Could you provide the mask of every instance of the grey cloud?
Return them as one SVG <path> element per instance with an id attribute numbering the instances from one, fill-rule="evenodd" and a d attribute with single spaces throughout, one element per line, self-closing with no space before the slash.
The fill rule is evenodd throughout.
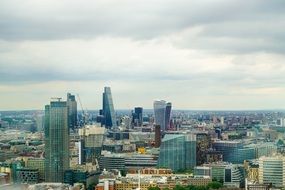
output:
<path id="1" fill-rule="evenodd" d="M 236 22 L 251 19 L 254 23 L 260 16 L 265 17 L 272 16 L 266 20 L 274 21 L 279 14 L 283 14 L 284 10 L 283 1 L 259 1 L 255 0 L 248 2 L 235 0 L 205 1 L 147 1 L 123 1 L 119 3 L 115 1 L 109 3 L 102 1 L 64 1 L 59 2 L 57 1 L 49 1 L 52 3 L 43 3 L 33 0 L 29 0 L 25 2 L 9 0 L 0 2 L 0 14 L 0 38 L 7 40 L 14 40 L 41 39 L 46 40 L 51 39 L 74 38 L 85 38 L 96 37 L 101 35 L 126 36 L 136 38 L 153 38 L 183 29 L 195 26 L 199 26 L 214 23 L 222 23 L 226 21 Z"/>

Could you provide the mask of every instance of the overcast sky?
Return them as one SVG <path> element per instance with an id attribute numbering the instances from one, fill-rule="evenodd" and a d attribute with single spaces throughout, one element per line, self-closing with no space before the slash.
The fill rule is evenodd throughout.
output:
<path id="1" fill-rule="evenodd" d="M 234 0 L 172 0 L 24 0 L 0 0 L 0 110 L 31 109 L 43 109 L 52 97 L 65 97 L 67 92 L 79 94 L 84 107 L 90 109 L 100 109 L 102 102 L 103 86 L 111 86 L 115 109 L 130 108 L 137 106 L 152 108 L 153 100 L 162 99 L 172 102 L 174 109 L 285 109 L 285 0 L 252 0 L 248 1 Z"/>

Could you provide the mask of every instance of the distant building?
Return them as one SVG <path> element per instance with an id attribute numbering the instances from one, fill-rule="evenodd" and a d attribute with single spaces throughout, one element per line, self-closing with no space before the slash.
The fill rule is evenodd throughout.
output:
<path id="1" fill-rule="evenodd" d="M 155 147 L 158 148 L 160 147 L 161 143 L 161 132 L 160 125 L 155 125 Z"/>
<path id="2" fill-rule="evenodd" d="M 134 126 L 142 126 L 143 120 L 143 108 L 141 107 L 135 107 L 134 109 L 133 118 L 133 122 Z"/>
<path id="3" fill-rule="evenodd" d="M 55 190 L 68 190 L 72 188 L 73 187 L 68 184 L 58 183 L 39 183 L 37 184 L 36 184 L 28 186 L 28 189 L 31 190 L 39 190 L 48 189 L 52 190 L 50 189 Z"/>
<path id="4" fill-rule="evenodd" d="M 196 166 L 196 136 L 192 134 L 166 134 L 162 140 L 162 142 L 160 148 L 158 167 L 166 167 L 176 171 L 178 170 L 191 169 L 195 166 Z"/>
<path id="5" fill-rule="evenodd" d="M 117 126 L 115 114 L 113 101 L 111 92 L 111 88 L 110 87 L 106 87 L 104 88 L 103 97 L 103 103 L 102 116 L 103 114 L 102 125 L 103 125 L 107 128 L 116 128 Z"/>
<path id="6" fill-rule="evenodd" d="M 93 162 L 93 164 L 96 160 L 101 154 L 103 143 L 105 131 L 105 128 L 94 125 L 87 125 L 80 129 L 79 130 L 80 141 L 79 144 L 79 160 L 80 164 L 87 162 Z"/>
<path id="7" fill-rule="evenodd" d="M 273 186 L 278 187 L 284 187 L 285 185 L 285 157 L 280 155 L 280 156 L 265 157 L 261 157 L 259 160 L 259 182 L 262 184 L 268 183 L 272 183 Z"/>
<path id="8" fill-rule="evenodd" d="M 121 171 L 124 170 L 128 170 L 128 171 L 141 169 L 144 168 L 156 167 L 157 165 L 157 160 L 159 158 L 155 155 L 147 154 L 129 153 L 115 154 L 107 152 L 100 157 L 99 162 L 100 169 L 101 171 L 105 169 L 109 171 L 109 170 L 113 170 L 116 169 Z"/>
<path id="9" fill-rule="evenodd" d="M 98 181 L 99 172 L 90 172 L 83 170 L 66 170 L 64 174 L 64 183 L 67 184 L 74 185 L 75 183 L 79 183 L 84 184 L 87 190 L 91 184 L 96 182 L 97 181 Z"/>
<path id="10" fill-rule="evenodd" d="M 153 106 L 154 104 L 155 125 L 156 124 L 161 126 L 162 133 L 163 132 L 169 129 L 170 125 L 171 106 L 171 103 L 169 102 L 167 103 L 166 101 L 162 100 L 155 100 Z"/>
<path id="11" fill-rule="evenodd" d="M 18 169 L 17 172 L 17 181 L 18 183 L 29 184 L 35 184 L 39 182 L 39 173 L 38 169 L 34 169 L 22 168 L 23 169 Z"/>
<path id="12" fill-rule="evenodd" d="M 77 103 L 75 99 L 75 95 L 71 95 L 70 93 L 67 93 L 67 99 L 68 115 L 68 125 L 69 129 L 70 129 L 74 130 L 77 125 Z"/>
<path id="13" fill-rule="evenodd" d="M 243 184 L 244 180 L 244 177 L 241 170 L 238 166 L 234 165 L 229 165 L 225 167 L 225 173 L 224 182 L 224 186 L 240 188 L 241 187 L 245 184 Z"/>
<path id="14" fill-rule="evenodd" d="M 165 115 L 165 130 L 169 130 L 170 128 L 170 121 L 172 104 L 169 102 L 167 104 L 166 102 Z"/>
<path id="15" fill-rule="evenodd" d="M 210 178 L 211 174 L 211 167 L 207 166 L 196 166 L 195 168 L 194 166 L 194 171 L 193 173 L 195 177 L 204 176 L 209 176 Z"/>
<path id="16" fill-rule="evenodd" d="M 32 169 L 38 169 L 39 175 L 39 181 L 44 181 L 45 177 L 45 167 L 44 169 L 45 165 L 45 160 L 42 158 L 29 158 L 27 161 L 27 168 Z"/>
<path id="17" fill-rule="evenodd" d="M 261 143 L 245 145 L 242 142 L 238 141 L 215 141 L 213 144 L 213 148 L 223 154 L 223 161 L 229 162 L 235 164 L 241 164 L 246 160 L 257 159 L 262 156 L 268 156 L 274 154 L 272 153 L 276 153 L 277 149 L 276 145 L 273 143 L 267 142 L 269 143 Z"/>
<path id="18" fill-rule="evenodd" d="M 125 157 L 115 154 L 112 154 L 108 155 L 102 155 L 99 160 L 99 166 L 101 171 L 103 171 L 105 168 L 107 171 L 116 169 L 122 171 L 122 170 L 126 170 L 125 163 Z"/>
<path id="19" fill-rule="evenodd" d="M 67 102 L 62 101 L 58 100 L 59 101 L 51 101 L 50 104 L 45 106 L 45 181 L 50 182 L 63 182 L 64 172 L 66 170 L 69 168 L 69 140 L 68 117 L 68 109 Z"/>

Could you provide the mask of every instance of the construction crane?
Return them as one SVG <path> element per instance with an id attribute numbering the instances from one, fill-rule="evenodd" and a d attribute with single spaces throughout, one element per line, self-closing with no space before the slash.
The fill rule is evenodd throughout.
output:
<path id="1" fill-rule="evenodd" d="M 88 114 L 87 110 L 86 110 L 83 108 L 81 100 L 79 94 L 77 94 L 77 97 L 82 111 L 83 125 L 87 124 L 88 120 L 89 116 L 88 118 Z"/>

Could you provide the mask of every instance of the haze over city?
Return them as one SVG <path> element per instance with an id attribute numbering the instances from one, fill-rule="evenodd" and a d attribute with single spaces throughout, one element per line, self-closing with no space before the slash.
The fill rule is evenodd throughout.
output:
<path id="1" fill-rule="evenodd" d="M 17 0 L 1 0 L 0 8 L 0 110 L 41 109 L 54 96 L 65 97 L 66 92 L 79 93 L 85 108 L 98 110 L 102 104 L 101 95 L 104 86 L 111 86 L 115 109 L 130 109 L 138 105 L 151 109 L 154 99 L 166 99 L 173 103 L 173 109 L 212 109 L 216 110 L 243 109 L 285 109 L 285 81 L 284 32 L 285 2 L 280 0 L 272 1 L 261 0 L 241 1 L 237 0 L 199 1 L 132 1 L 123 1 L 105 0 L 99 1 L 51 0 L 47 1 L 28 0 L 24 2 Z"/>

